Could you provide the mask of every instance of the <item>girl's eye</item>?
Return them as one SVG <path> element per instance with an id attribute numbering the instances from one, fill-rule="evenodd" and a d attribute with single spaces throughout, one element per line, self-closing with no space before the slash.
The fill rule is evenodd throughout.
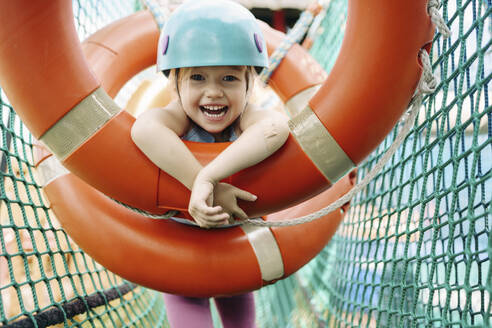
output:
<path id="1" fill-rule="evenodd" d="M 200 74 L 192 74 L 190 77 L 191 80 L 200 81 L 204 80 L 204 77 Z"/>
<path id="2" fill-rule="evenodd" d="M 222 79 L 225 81 L 229 81 L 227 82 L 238 80 L 235 76 L 229 75 L 226 76 Z"/>

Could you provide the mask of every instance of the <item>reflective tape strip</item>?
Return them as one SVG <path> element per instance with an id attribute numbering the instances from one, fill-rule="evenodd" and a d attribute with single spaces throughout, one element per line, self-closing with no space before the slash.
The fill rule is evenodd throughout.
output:
<path id="1" fill-rule="evenodd" d="M 42 161 L 38 166 L 36 170 L 38 179 L 43 188 L 51 182 L 64 175 L 70 173 L 61 163 L 55 156 L 50 156 Z"/>
<path id="2" fill-rule="evenodd" d="M 291 132 L 306 154 L 317 167 L 331 183 L 335 183 L 349 171 L 356 166 L 342 149 L 331 135 L 326 129 L 319 119 L 308 105 L 299 114 L 289 121 L 289 125 Z"/>
<path id="3" fill-rule="evenodd" d="M 284 273 L 284 267 L 282 258 L 278 244 L 273 234 L 269 228 L 265 227 L 261 227 L 245 224 L 240 227 L 245 232 L 257 258 L 263 281 L 271 281 L 283 277 Z"/>
<path id="4" fill-rule="evenodd" d="M 65 159 L 95 133 L 114 116 L 122 110 L 119 107 L 102 88 L 98 88 L 78 104 L 50 128 L 40 139 L 50 150 L 54 154 L 61 160 Z"/>
<path id="5" fill-rule="evenodd" d="M 313 86 L 302 91 L 297 94 L 288 100 L 285 104 L 289 113 L 290 117 L 294 117 L 300 113 L 308 104 L 309 100 L 313 97 L 320 88 L 321 84 Z"/>

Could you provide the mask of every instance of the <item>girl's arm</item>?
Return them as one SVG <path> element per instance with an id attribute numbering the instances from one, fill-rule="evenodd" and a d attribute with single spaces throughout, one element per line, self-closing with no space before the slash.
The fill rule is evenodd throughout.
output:
<path id="1" fill-rule="evenodd" d="M 191 190 L 196 175 L 201 169 L 201 165 L 183 143 L 179 136 L 184 134 L 188 128 L 190 123 L 184 112 L 180 111 L 176 104 L 172 103 L 165 108 L 156 108 L 148 110 L 138 117 L 131 129 L 131 135 L 132 139 L 139 149 L 156 165 Z"/>
<path id="2" fill-rule="evenodd" d="M 243 169 L 256 164 L 268 157 L 283 145 L 289 134 L 289 129 L 287 123 L 288 118 L 278 112 L 271 110 L 260 109 L 250 105 L 244 112 L 240 119 L 239 125 L 243 132 L 237 140 L 235 141 L 199 172 L 195 180 L 190 201 L 190 211 L 200 212 L 210 210 L 207 200 L 210 196 L 210 192 L 219 181 Z M 244 215 L 239 216 L 244 219 Z"/>
<path id="3" fill-rule="evenodd" d="M 276 111 L 256 108 L 250 105 L 244 112 L 239 121 L 239 127 L 243 131 L 237 140 L 235 141 L 199 172 L 201 177 L 213 181 L 219 181 L 243 169 L 256 164 L 268 157 L 282 146 L 285 142 L 289 134 L 288 121 L 287 117 Z"/>
<path id="4" fill-rule="evenodd" d="M 191 190 L 195 179 L 202 166 L 185 145 L 179 137 L 185 133 L 189 127 L 189 120 L 184 112 L 179 108 L 177 103 L 173 102 L 165 108 L 160 108 L 150 109 L 138 117 L 131 129 L 131 135 L 132 139 L 139 149 L 155 164 L 161 169 L 182 183 L 186 187 Z M 218 222 L 222 223 L 227 222 L 229 215 L 219 206 L 212 207 L 208 206 L 201 214 L 198 218 L 194 217 L 200 225 L 214 225 Z"/>

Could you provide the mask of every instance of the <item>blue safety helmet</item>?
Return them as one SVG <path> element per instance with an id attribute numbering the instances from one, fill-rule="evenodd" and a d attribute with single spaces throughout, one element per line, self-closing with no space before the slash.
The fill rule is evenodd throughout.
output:
<path id="1" fill-rule="evenodd" d="M 251 66 L 262 68 L 268 66 L 268 57 L 264 38 L 256 19 L 249 10 L 237 3 L 226 0 L 189 0 L 176 9 L 169 18 L 160 34 L 157 57 L 157 68 L 168 76 L 170 69 L 187 67 L 208 66 Z"/>

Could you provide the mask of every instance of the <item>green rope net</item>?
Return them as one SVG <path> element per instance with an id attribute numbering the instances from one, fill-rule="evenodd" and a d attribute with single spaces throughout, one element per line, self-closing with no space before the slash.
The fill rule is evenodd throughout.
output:
<path id="1" fill-rule="evenodd" d="M 489 101 L 489 87 L 492 74 L 492 0 L 444 0 L 441 12 L 453 34 L 446 41 L 436 34 L 431 54 L 435 72 L 442 80 L 435 94 L 427 98 L 413 129 L 393 158 L 368 186 L 353 199 L 351 207 L 333 239 L 317 257 L 295 275 L 256 292 L 257 322 L 259 327 L 486 327 L 491 326 L 492 271 L 489 260 L 492 254 L 492 110 Z M 32 163 L 32 138 L 0 89 L 1 158 L 0 257 L 0 324 L 9 327 L 41 327 L 52 326 L 117 327 L 130 326 L 157 327 L 168 326 L 160 293 L 137 286 L 120 278 L 99 265 L 77 247 L 59 225 L 40 189 Z M 138 0 L 118 1 L 73 0 L 75 21 L 81 39 L 115 20 L 142 8 Z M 328 3 L 325 17 L 319 26 L 311 53 L 329 72 L 334 63 L 343 39 L 347 7 L 346 0 L 333 0 Z M 359 168 L 359 179 L 369 171 L 393 141 L 400 127 L 398 126 Z M 214 318 L 217 328 L 221 325 L 214 309 Z"/>

